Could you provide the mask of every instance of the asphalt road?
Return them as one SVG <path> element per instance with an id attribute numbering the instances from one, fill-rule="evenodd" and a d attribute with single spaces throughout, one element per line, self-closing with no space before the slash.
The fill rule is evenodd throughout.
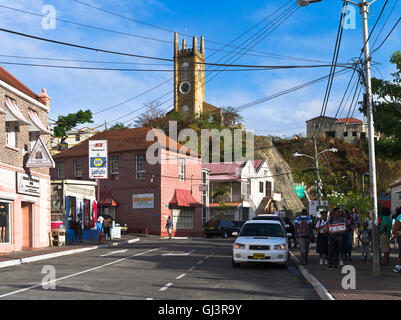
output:
<path id="1" fill-rule="evenodd" d="M 273 265 L 247 264 L 234 269 L 231 264 L 231 251 L 233 239 L 211 239 L 171 240 L 154 237 L 150 239 L 144 239 L 134 244 L 91 251 L 8 268 L 0 269 L 0 300 L 9 299 L 79 300 L 84 299 L 100 300 L 104 299 L 121 300 L 245 300 L 320 299 L 311 286 L 307 284 L 291 262 L 288 270 L 283 270 Z M 50 280 L 47 290 L 41 284 Z M 51 278 L 51 271 L 55 271 L 55 277 Z"/>

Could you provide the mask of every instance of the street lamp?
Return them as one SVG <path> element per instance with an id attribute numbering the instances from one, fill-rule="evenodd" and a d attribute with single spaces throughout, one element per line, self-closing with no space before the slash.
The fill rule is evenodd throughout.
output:
<path id="1" fill-rule="evenodd" d="M 359 8 L 362 17 L 363 33 L 363 48 L 364 56 L 365 78 L 364 76 L 366 91 L 366 107 L 368 118 L 368 128 L 369 140 L 368 138 L 369 154 L 370 182 L 371 206 L 372 206 L 373 222 L 372 236 L 373 248 L 373 276 L 380 276 L 379 251 L 378 215 L 377 200 L 377 192 L 376 169 L 375 150 L 374 131 L 372 99 L 371 67 L 371 58 L 369 46 L 368 14 L 371 5 L 378 0 L 373 0 L 369 3 L 368 0 L 360 0 L 360 4 L 349 0 L 340 0 L 352 4 Z M 309 5 L 310 3 L 319 2 L 315 0 L 310 1 L 306 0 L 298 0 L 298 4 L 300 7 Z"/>

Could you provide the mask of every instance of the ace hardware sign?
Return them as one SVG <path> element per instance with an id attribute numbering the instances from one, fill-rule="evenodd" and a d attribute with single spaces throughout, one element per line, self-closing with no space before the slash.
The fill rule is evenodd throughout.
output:
<path id="1" fill-rule="evenodd" d="M 89 179 L 108 179 L 108 171 L 107 169 L 108 165 L 107 140 L 89 140 Z"/>

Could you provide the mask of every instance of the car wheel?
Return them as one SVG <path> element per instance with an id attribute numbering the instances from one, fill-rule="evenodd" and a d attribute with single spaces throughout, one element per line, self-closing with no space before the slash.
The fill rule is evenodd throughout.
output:
<path id="1" fill-rule="evenodd" d="M 208 238 L 212 238 L 212 235 L 208 234 L 205 236 Z"/>
<path id="2" fill-rule="evenodd" d="M 232 264 L 233 268 L 237 268 L 240 267 L 240 263 L 236 263 L 233 258 L 232 260 Z"/>
<path id="3" fill-rule="evenodd" d="M 221 236 L 226 239 L 227 238 L 230 236 L 228 235 L 227 231 L 224 231 L 223 235 Z"/>

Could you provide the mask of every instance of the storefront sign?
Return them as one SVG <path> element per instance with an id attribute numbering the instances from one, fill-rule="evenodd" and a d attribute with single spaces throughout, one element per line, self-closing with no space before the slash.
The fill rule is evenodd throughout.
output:
<path id="1" fill-rule="evenodd" d="M 26 165 L 27 168 L 50 168 L 48 167 L 54 168 L 55 164 L 53 159 L 42 139 L 39 137 L 36 142 L 34 146 L 27 162 Z"/>
<path id="2" fill-rule="evenodd" d="M 89 179 L 108 179 L 108 171 L 107 169 L 108 165 L 107 140 L 89 140 Z"/>
<path id="3" fill-rule="evenodd" d="M 153 209 L 154 207 L 154 194 L 133 194 L 132 199 L 132 203 L 133 209 Z"/>
<path id="4" fill-rule="evenodd" d="M 40 196 L 40 178 L 35 176 L 32 176 L 18 172 L 17 173 L 17 192 L 21 194 L 24 194 L 34 196 Z"/>

